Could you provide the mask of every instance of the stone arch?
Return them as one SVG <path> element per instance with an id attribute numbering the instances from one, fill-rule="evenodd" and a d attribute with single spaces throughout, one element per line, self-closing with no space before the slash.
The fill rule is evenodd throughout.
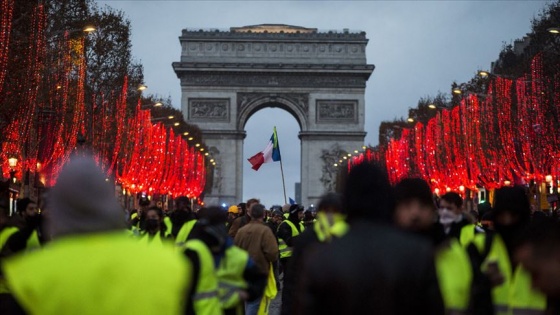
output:
<path id="1" fill-rule="evenodd" d="M 288 112 L 295 118 L 299 125 L 301 131 L 307 131 L 308 129 L 307 99 L 300 96 L 296 98 L 292 97 L 269 95 L 263 95 L 245 101 L 240 100 L 239 105 L 240 103 L 237 120 L 237 130 L 244 130 L 246 124 L 250 117 L 261 109 L 268 108 L 280 108 Z"/>

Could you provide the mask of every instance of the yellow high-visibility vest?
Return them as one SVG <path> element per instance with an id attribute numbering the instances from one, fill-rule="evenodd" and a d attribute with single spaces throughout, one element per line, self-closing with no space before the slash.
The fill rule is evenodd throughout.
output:
<path id="1" fill-rule="evenodd" d="M 439 249 L 436 253 L 435 259 L 436 271 L 441 292 L 445 307 L 449 314 L 461 314 L 467 311 L 469 304 L 472 281 L 473 276 L 472 272 L 472 268 L 468 254 L 464 248 L 456 239 L 452 238 L 446 246 Z"/>
<path id="2" fill-rule="evenodd" d="M 327 242 L 331 241 L 332 237 L 341 237 L 346 234 L 349 228 L 348 224 L 346 223 L 344 215 L 340 214 L 336 214 L 332 216 L 332 222 L 329 222 L 329 218 L 324 212 L 319 212 L 313 226 L 315 232 L 319 241 L 322 242 Z"/>
<path id="3" fill-rule="evenodd" d="M 287 258 L 292 256 L 293 248 L 288 246 L 286 242 L 282 239 L 280 239 L 282 238 L 278 239 L 279 243 L 279 248 L 280 258 Z M 296 227 L 291 221 L 287 220 L 283 221 L 279 226 L 280 227 L 284 222 L 290 226 L 292 234 L 292 237 L 298 236 L 299 232 Z"/>
<path id="4" fill-rule="evenodd" d="M 197 285 L 192 293 L 192 297 L 194 310 L 197 315 L 218 315 L 223 313 L 218 294 L 218 281 L 214 264 L 214 259 L 209 249 L 201 240 L 195 239 L 186 241 L 185 248 L 196 252 L 199 258 L 200 266 Z"/>
<path id="5" fill-rule="evenodd" d="M 192 220 L 185 222 L 179 231 L 177 236 L 175 240 L 175 244 L 177 248 L 182 249 L 186 242 L 189 235 L 197 221 L 198 220 Z"/>
<path id="6" fill-rule="evenodd" d="M 522 265 L 518 265 L 513 272 L 505 243 L 499 235 L 495 235 L 488 255 L 482 265 L 483 269 L 487 268 L 488 263 L 493 261 L 497 263 L 500 270 L 504 277 L 504 283 L 493 288 L 492 295 L 496 315 L 502 315 L 543 314 L 547 307 L 546 296 L 532 288 L 532 283 L 529 273 L 524 269 Z M 475 236 L 474 243 L 481 252 L 484 247 L 484 242 L 485 234 L 480 234 Z"/>
<path id="7" fill-rule="evenodd" d="M 46 245 L 42 251 L 37 251 L 11 257 L 5 261 L 3 268 L 9 288 L 16 299 L 28 314 L 59 315 L 74 314 L 91 315 L 119 313 L 123 315 L 154 314 L 182 314 L 184 310 L 184 299 L 191 282 L 191 265 L 183 256 L 166 247 L 146 246 L 127 236 L 125 232 L 119 232 L 65 236 Z M 146 266 L 158 266 L 157 277 L 151 277 L 149 281 L 150 290 L 138 290 L 147 286 L 146 277 L 137 276 L 146 273 Z"/>
<path id="8" fill-rule="evenodd" d="M 226 249 L 224 256 L 221 260 L 217 271 L 218 283 L 218 295 L 223 309 L 225 310 L 236 309 L 236 314 L 240 315 L 244 314 L 244 304 L 238 295 L 239 290 L 247 289 L 248 286 L 243 276 L 245 270 L 249 260 L 249 256 L 246 251 L 236 246 L 231 246 Z"/>
<path id="9" fill-rule="evenodd" d="M 5 246 L 9 237 L 15 233 L 19 230 L 17 227 L 6 227 L 0 231 L 0 250 Z M 0 276 L 0 294 L 5 293 L 9 293 L 9 290 L 5 282 L 4 276 Z"/>

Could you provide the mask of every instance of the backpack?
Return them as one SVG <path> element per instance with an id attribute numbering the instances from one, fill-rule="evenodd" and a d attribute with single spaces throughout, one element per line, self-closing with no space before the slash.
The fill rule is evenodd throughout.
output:
<path id="1" fill-rule="evenodd" d="M 492 285 L 490 280 L 487 275 L 482 272 L 481 268 L 482 264 L 488 255 L 490 251 L 494 235 L 493 233 L 486 233 L 485 236 L 484 248 L 482 252 L 480 252 L 474 243 L 470 243 L 467 248 L 467 252 L 469 256 L 472 268 L 473 274 L 470 299 L 468 309 L 468 314 L 483 315 L 495 315 L 492 297 Z"/>

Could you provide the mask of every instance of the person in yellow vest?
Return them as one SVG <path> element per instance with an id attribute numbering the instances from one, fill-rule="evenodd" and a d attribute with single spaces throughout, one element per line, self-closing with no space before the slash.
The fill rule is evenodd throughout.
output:
<path id="1" fill-rule="evenodd" d="M 288 218 L 281 223 L 278 227 L 277 236 L 279 245 L 280 261 L 282 267 L 285 272 L 288 267 L 289 261 L 292 255 L 293 245 L 293 239 L 299 235 L 303 231 L 303 227 L 302 220 L 304 216 L 304 207 L 300 205 L 294 204 L 290 206 Z"/>
<path id="2" fill-rule="evenodd" d="M 140 242 L 147 244 L 161 246 L 165 244 L 172 245 L 170 230 L 164 223 L 162 219 L 163 213 L 162 209 L 155 206 L 151 206 L 146 212 L 145 230 L 141 232 L 140 237 Z"/>
<path id="3" fill-rule="evenodd" d="M 114 188 L 105 181 L 105 175 L 91 157 L 73 156 L 63 168 L 49 196 L 49 216 L 46 227 L 53 239 L 43 250 L 10 257 L 2 265 L 9 289 L 27 314 L 80 314 L 85 315 L 92 314 L 183 314 L 185 299 L 191 280 L 191 265 L 183 256 L 168 249 L 155 246 L 146 246 L 129 237 L 125 232 L 126 226 L 118 200 L 114 197 Z M 147 278 L 137 276 L 146 273 L 146 266 L 158 266 L 157 276 L 149 277 L 149 290 L 138 290 L 147 286 Z"/>
<path id="4" fill-rule="evenodd" d="M 146 218 L 146 212 L 150 207 L 151 203 L 147 196 L 142 194 L 139 199 L 139 208 L 131 213 L 129 225 L 131 230 L 135 235 L 139 235 L 141 231 L 145 230 Z"/>
<path id="5" fill-rule="evenodd" d="M 173 238 L 177 238 L 177 236 L 180 230 L 186 222 L 196 219 L 196 215 L 190 207 L 191 201 L 188 197 L 184 196 L 178 196 L 174 201 L 175 205 L 175 209 L 170 213 L 168 217 L 171 224 L 171 226 L 168 230 L 172 233 Z"/>
<path id="6" fill-rule="evenodd" d="M 281 314 L 293 314 L 296 310 L 293 304 L 299 304 L 300 295 L 298 297 L 297 281 L 305 277 L 302 273 L 302 265 L 309 253 L 316 246 L 320 246 L 320 244 L 327 244 L 336 239 L 341 237 L 347 232 L 348 228 L 343 211 L 341 196 L 335 193 L 328 193 L 321 197 L 317 210 L 316 220 L 312 226 L 308 228 L 299 236 L 294 241 L 294 247 L 288 271 L 285 275 L 283 280 L 282 303 Z"/>
<path id="7" fill-rule="evenodd" d="M 267 281 L 266 275 L 261 272 L 258 267 L 249 256 L 248 252 L 234 245 L 232 239 L 228 235 L 224 226 L 226 219 L 224 211 L 219 207 L 208 207 L 200 210 L 198 214 L 199 220 L 192 232 L 191 236 L 187 244 L 193 240 L 200 240 L 206 245 L 212 254 L 218 282 L 218 296 L 223 311 L 225 315 L 244 315 L 245 301 L 252 302 L 261 296 Z"/>
<path id="8" fill-rule="evenodd" d="M 457 192 L 448 192 L 440 197 L 438 206 L 439 224 L 447 237 L 453 237 L 459 240 L 463 227 L 473 223 L 469 219 L 463 212 L 463 199 Z M 474 229 L 474 225 L 470 226 Z"/>
<path id="9" fill-rule="evenodd" d="M 481 252 L 487 249 L 488 253 L 482 264 L 482 269 L 489 277 L 495 285 L 492 290 L 492 295 L 495 312 L 498 315 L 525 314 L 544 314 L 547 307 L 546 296 L 534 289 L 531 277 L 523 265 L 518 263 L 513 256 L 519 245 L 520 238 L 526 230 L 530 222 L 530 206 L 528 198 L 523 187 L 517 186 L 515 187 L 502 187 L 495 192 L 494 213 L 494 226 L 496 234 L 492 236 L 488 233 L 475 236 L 474 243 Z M 486 237 L 492 237 L 491 242 L 487 242 Z"/>
<path id="10" fill-rule="evenodd" d="M 521 241 L 520 246 L 516 249 L 515 256 L 522 264 L 527 271 L 531 276 L 533 286 L 542 292 L 547 296 L 547 310 L 546 314 L 560 314 L 560 223 L 552 218 L 543 218 L 536 221 L 534 219 L 530 228 Z"/>
<path id="11" fill-rule="evenodd" d="M 426 181 L 419 178 L 405 178 L 395 185 L 395 192 L 396 206 L 394 212 L 394 221 L 397 227 L 420 236 L 431 242 L 435 248 L 435 257 L 436 273 L 447 314 L 466 314 L 469 309 L 470 295 L 472 280 L 472 266 L 467 252 L 455 237 L 446 237 L 438 227 L 436 223 L 437 212 L 430 188 Z"/>

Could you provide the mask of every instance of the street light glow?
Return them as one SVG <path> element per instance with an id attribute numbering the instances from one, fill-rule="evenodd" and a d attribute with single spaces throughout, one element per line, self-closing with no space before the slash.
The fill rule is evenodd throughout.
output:
<path id="1" fill-rule="evenodd" d="M 484 70 L 480 70 L 479 72 L 478 70 L 478 75 L 482 77 L 487 77 L 491 74 L 489 72 Z"/>
<path id="2" fill-rule="evenodd" d="M 148 88 L 147 85 L 144 84 L 140 84 L 137 89 L 140 91 L 143 91 L 147 89 Z"/>
<path id="3" fill-rule="evenodd" d="M 10 168 L 15 168 L 17 166 L 18 160 L 16 157 L 10 157 L 8 160 L 8 161 Z"/>
<path id="4" fill-rule="evenodd" d="M 430 104 L 429 103 L 428 108 L 432 109 L 436 109 L 438 107 L 434 104 Z"/>
<path id="5" fill-rule="evenodd" d="M 414 119 L 411 117 L 410 117 L 406 120 L 410 123 L 414 122 Z"/>
<path id="6" fill-rule="evenodd" d="M 560 27 L 550 27 L 552 28 L 548 28 L 547 30 L 549 33 L 556 34 L 560 34 Z"/>
<path id="7" fill-rule="evenodd" d="M 459 88 L 457 87 L 453 89 L 452 92 L 454 94 L 458 94 L 456 95 L 462 94 L 462 90 Z"/>
<path id="8" fill-rule="evenodd" d="M 84 32 L 88 33 L 96 31 L 96 28 L 95 27 L 91 25 L 88 25 L 84 27 L 83 30 Z"/>
<path id="9" fill-rule="evenodd" d="M 160 102 L 157 102 L 152 106 L 157 107 L 163 106 L 164 105 Z"/>

